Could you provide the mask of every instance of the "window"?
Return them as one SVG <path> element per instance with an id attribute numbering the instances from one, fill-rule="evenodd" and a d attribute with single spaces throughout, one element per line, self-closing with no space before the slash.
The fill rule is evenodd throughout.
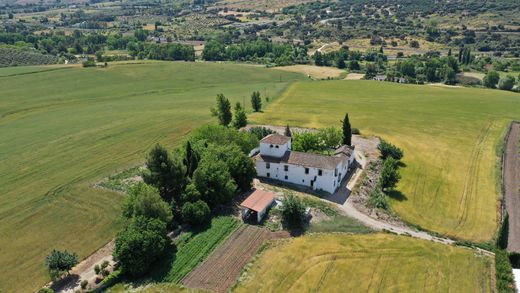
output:
<path id="1" fill-rule="evenodd" d="M 270 148 L 273 148 L 273 145 L 271 143 Z"/>
<path id="2" fill-rule="evenodd" d="M 266 162 L 266 169 L 270 169 L 270 163 L 268 162 Z"/>
<path id="3" fill-rule="evenodd" d="M 309 168 L 305 168 L 305 174 L 309 174 Z"/>
<path id="4" fill-rule="evenodd" d="M 306 182 L 304 181 L 306 180 L 302 179 L 302 183 Z"/>
<path id="5" fill-rule="evenodd" d="M 288 180 L 288 176 L 286 174 L 285 176 L 285 180 Z"/>
<path id="6" fill-rule="evenodd" d="M 289 166 L 288 165 L 284 165 L 284 171 L 286 171 L 287 172 L 289 168 Z"/>
<path id="7" fill-rule="evenodd" d="M 318 170 L 318 176 L 322 176 L 322 170 L 320 170 L 322 169 Z"/>
<path id="8" fill-rule="evenodd" d="M 269 178 L 270 177 L 270 173 L 267 173 L 266 176 L 267 177 Z"/>
<path id="9" fill-rule="evenodd" d="M 337 176 L 338 170 L 337 172 L 337 168 L 336 167 L 334 174 L 334 176 Z"/>
<path id="10" fill-rule="evenodd" d="M 276 144 L 275 148 L 279 148 L 278 144 L 277 146 Z"/>

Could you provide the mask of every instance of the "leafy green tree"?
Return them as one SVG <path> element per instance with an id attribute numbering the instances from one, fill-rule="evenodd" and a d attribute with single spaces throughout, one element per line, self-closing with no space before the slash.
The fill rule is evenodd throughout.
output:
<path id="1" fill-rule="evenodd" d="M 456 84 L 456 73 L 451 67 L 447 67 L 445 70 L 445 72 L 444 83 L 448 85 L 452 85 Z"/>
<path id="2" fill-rule="evenodd" d="M 293 134 L 292 141 L 292 149 L 295 151 L 305 152 L 316 151 L 320 151 L 324 149 L 319 136 L 317 133 L 305 132 L 300 132 Z"/>
<path id="3" fill-rule="evenodd" d="M 386 199 L 386 195 L 382 192 L 382 188 L 380 182 L 377 183 L 375 187 L 370 194 L 368 204 L 370 207 L 384 209 L 388 209 L 389 205 Z"/>
<path id="4" fill-rule="evenodd" d="M 249 129 L 249 132 L 253 134 L 260 140 L 266 136 L 270 134 L 276 133 L 275 132 L 268 128 L 264 127 L 253 127 Z"/>
<path id="5" fill-rule="evenodd" d="M 235 106 L 235 110 L 233 123 L 233 127 L 237 129 L 247 126 L 247 117 L 246 113 L 244 109 L 238 101 Z"/>
<path id="6" fill-rule="evenodd" d="M 367 63 L 366 65 L 366 69 L 364 79 L 371 79 L 375 77 L 377 73 L 377 69 L 375 64 L 371 63 Z"/>
<path id="7" fill-rule="evenodd" d="M 193 148 L 200 154 L 203 152 L 198 150 L 210 144 L 221 145 L 235 144 L 240 147 L 241 151 L 247 155 L 251 152 L 250 151 L 257 147 L 259 139 L 253 134 L 246 131 L 240 131 L 233 128 L 228 128 L 218 125 L 205 125 L 198 128 L 191 133 L 189 138 L 192 143 Z"/>
<path id="8" fill-rule="evenodd" d="M 287 124 L 285 129 L 284 131 L 284 135 L 288 137 L 292 137 L 292 133 L 288 124 Z"/>
<path id="9" fill-rule="evenodd" d="M 210 218 L 210 209 L 206 202 L 202 201 L 203 200 L 199 200 L 193 203 L 188 202 L 183 205 L 181 213 L 184 221 L 194 226 L 198 226 L 204 224 L 208 222 Z"/>
<path id="10" fill-rule="evenodd" d="M 343 138 L 342 143 L 345 145 L 351 146 L 352 142 L 352 132 L 351 125 L 349 121 L 349 118 L 348 113 L 346 113 L 344 118 L 342 121 L 342 128 Z"/>
<path id="11" fill-rule="evenodd" d="M 383 159 L 387 159 L 388 157 L 392 157 L 393 159 L 398 161 L 402 159 L 403 155 L 403 151 L 399 148 L 392 144 L 382 139 L 381 140 L 378 146 L 378 150 L 379 150 Z"/>
<path id="12" fill-rule="evenodd" d="M 253 180 L 257 173 L 253 160 L 246 155 L 234 144 L 229 144 L 220 146 L 214 145 L 208 147 L 205 156 L 212 158 L 216 158 L 226 163 L 227 167 L 231 176 L 239 189 L 245 191 L 251 188 Z"/>
<path id="13" fill-rule="evenodd" d="M 381 172 L 380 182 L 383 189 L 393 189 L 401 178 L 398 170 L 397 161 L 391 157 L 389 157 L 384 161 Z"/>
<path id="14" fill-rule="evenodd" d="M 144 182 L 153 186 L 158 189 L 162 198 L 169 203 L 174 198 L 178 199 L 180 193 L 183 189 L 186 182 L 185 173 L 186 175 L 186 168 L 179 158 L 176 156 L 171 156 L 167 150 L 158 144 L 150 151 L 150 152 L 147 158 L 146 165 L 148 170 L 143 173 Z"/>
<path id="15" fill-rule="evenodd" d="M 316 51 L 314 55 L 313 56 L 314 62 L 316 66 L 321 66 L 325 65 L 323 63 L 323 59 L 322 55 L 320 51 Z"/>
<path id="16" fill-rule="evenodd" d="M 226 163 L 213 156 L 204 156 L 193 176 L 193 182 L 195 186 L 200 193 L 202 198 L 210 207 L 214 207 L 220 204 L 225 203 L 230 201 L 237 187 L 231 176 Z"/>
<path id="17" fill-rule="evenodd" d="M 183 162 L 186 168 L 186 177 L 191 178 L 198 165 L 199 157 L 200 156 L 196 153 L 192 147 L 191 142 L 188 140 L 186 144 L 185 155 Z"/>
<path id="18" fill-rule="evenodd" d="M 318 135 L 323 144 L 324 147 L 330 149 L 334 149 L 338 147 L 342 142 L 343 141 L 343 137 L 342 133 L 338 128 L 331 126 L 332 127 L 327 127 L 319 130 Z"/>
<path id="19" fill-rule="evenodd" d="M 123 206 L 123 215 L 128 218 L 131 218 L 141 216 L 158 219 L 165 223 L 170 223 L 173 218 L 172 212 L 169 205 L 161 198 L 157 189 L 150 186 L 144 183 L 139 183 L 131 188 L 128 196 Z"/>
<path id="20" fill-rule="evenodd" d="M 283 221 L 286 223 L 289 228 L 294 229 L 302 228 L 304 223 L 305 217 L 305 207 L 303 203 L 300 199 L 290 193 L 289 195 L 285 196 L 282 202 L 282 207 L 281 209 Z"/>
<path id="21" fill-rule="evenodd" d="M 496 88 L 497 85 L 500 79 L 500 78 L 499 74 L 495 71 L 492 70 L 487 73 L 484 78 L 483 81 L 484 86 L 490 88 Z"/>
<path id="22" fill-rule="evenodd" d="M 54 249 L 46 258 L 45 263 L 52 279 L 54 280 L 64 273 L 68 273 L 78 262 L 77 255 L 76 253 L 72 253 L 66 250 L 61 251 Z"/>
<path id="23" fill-rule="evenodd" d="M 339 69 L 343 69 L 346 68 L 346 64 L 344 59 L 343 57 L 339 57 L 337 61 L 337 66 Z"/>
<path id="24" fill-rule="evenodd" d="M 500 79 L 498 87 L 502 90 L 512 90 L 515 84 L 515 79 L 513 76 L 509 75 L 502 79 Z"/>
<path id="25" fill-rule="evenodd" d="M 134 35 L 137 40 L 142 42 L 146 41 L 146 40 L 148 36 L 148 31 L 146 30 L 139 29 L 134 32 Z"/>
<path id="26" fill-rule="evenodd" d="M 211 61 L 220 61 L 225 59 L 225 45 L 222 43 L 216 40 L 210 40 L 205 44 L 204 49 L 202 53 L 202 57 L 204 60 Z"/>
<path id="27" fill-rule="evenodd" d="M 113 255 L 115 260 L 119 262 L 124 273 L 134 277 L 141 276 L 149 270 L 150 265 L 154 262 L 164 253 L 167 243 L 166 224 L 158 219 L 149 218 L 138 216 L 131 221 L 123 230 L 119 232 L 116 238 Z"/>
<path id="28" fill-rule="evenodd" d="M 195 202 L 201 199 L 201 195 L 199 191 L 198 191 L 196 187 L 193 183 L 189 183 L 184 190 L 181 195 L 181 203 L 191 202 Z"/>
<path id="29" fill-rule="evenodd" d="M 255 112 L 260 112 L 262 107 L 262 104 L 260 92 L 256 91 L 252 93 L 251 98 L 251 103 L 252 107 Z"/>
<path id="30" fill-rule="evenodd" d="M 217 97 L 217 107 L 215 108 L 211 108 L 212 115 L 217 117 L 219 121 L 220 124 L 227 127 L 230 123 L 232 119 L 231 106 L 229 100 L 222 94 L 218 94 Z"/>

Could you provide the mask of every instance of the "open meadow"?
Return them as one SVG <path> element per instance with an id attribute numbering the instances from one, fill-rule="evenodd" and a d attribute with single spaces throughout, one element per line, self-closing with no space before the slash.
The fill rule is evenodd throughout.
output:
<path id="1" fill-rule="evenodd" d="M 121 223 L 119 219 L 122 195 L 92 187 L 96 182 L 115 172 L 143 162 L 146 152 L 157 142 L 172 148 L 194 127 L 212 121 L 209 109 L 218 93 L 224 93 L 232 102 L 248 100 L 253 89 L 273 97 L 283 90 L 291 81 L 306 78 L 302 75 L 248 66 L 208 63 L 146 62 L 142 64 L 111 64 L 106 68 L 74 68 L 0 77 L 0 267 L 4 268 L 0 277 L 0 292 L 31 292 L 45 284 L 49 278 L 44 265 L 45 256 L 54 248 L 75 251 L 82 259 L 113 238 Z M 5 75 L 0 68 L 0 76 L 31 71 L 8 69 Z"/>
<path id="2" fill-rule="evenodd" d="M 351 235 L 345 234 L 313 234 L 274 244 L 262 253 L 243 275 L 234 292 L 405 292 L 492 292 L 490 283 L 492 260 L 488 257 L 475 254 L 473 250 L 388 234 Z"/>
<path id="3" fill-rule="evenodd" d="M 257 123 L 306 127 L 341 126 L 340 121 L 348 111 L 352 126 L 360 129 L 363 134 L 380 136 L 404 149 L 404 166 L 401 170 L 402 178 L 395 192 L 390 197 L 392 209 L 406 221 L 448 236 L 478 242 L 489 241 L 494 237 L 497 226 L 498 201 L 500 192 L 498 165 L 499 154 L 498 149 L 510 120 L 520 119 L 520 95 L 505 91 L 463 88 L 409 85 L 372 81 L 307 81 L 292 84 L 281 96 L 267 107 L 264 113 L 252 115 L 250 119 Z"/>

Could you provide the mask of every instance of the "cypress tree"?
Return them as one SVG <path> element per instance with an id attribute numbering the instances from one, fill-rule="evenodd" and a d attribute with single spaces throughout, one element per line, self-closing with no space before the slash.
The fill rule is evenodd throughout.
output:
<path id="1" fill-rule="evenodd" d="M 251 100 L 252 108 L 253 108 L 255 112 L 257 112 L 261 111 L 262 103 L 261 99 L 260 92 L 256 91 L 254 92 L 253 92 L 251 96 Z"/>
<path id="2" fill-rule="evenodd" d="M 189 140 L 186 145 L 186 154 L 184 159 L 183 162 L 186 167 L 186 176 L 190 178 L 192 177 L 193 173 L 196 169 L 197 168 L 199 159 L 197 154 L 193 149 Z"/>
<path id="3" fill-rule="evenodd" d="M 350 146 L 351 146 L 352 134 L 351 125 L 350 125 L 348 113 L 347 114 L 346 112 L 345 117 L 342 122 L 343 124 L 342 128 L 343 132 L 343 144 Z"/>
<path id="4" fill-rule="evenodd" d="M 507 212 L 506 211 L 503 222 L 498 233 L 497 241 L 496 245 L 501 249 L 506 249 L 508 245 L 508 241 L 509 221 L 509 217 Z"/>
<path id="5" fill-rule="evenodd" d="M 292 134 L 288 124 L 287 125 L 285 129 L 284 135 L 288 137 L 292 137 Z"/>
<path id="6" fill-rule="evenodd" d="M 218 94 L 217 97 L 217 107 L 215 108 L 211 108 L 211 111 L 213 116 L 217 116 L 220 123 L 222 125 L 227 127 L 231 121 L 232 119 L 231 106 L 229 100 L 222 94 Z"/>

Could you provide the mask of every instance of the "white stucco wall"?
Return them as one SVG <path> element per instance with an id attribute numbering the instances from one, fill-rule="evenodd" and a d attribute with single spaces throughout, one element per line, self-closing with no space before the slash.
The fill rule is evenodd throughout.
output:
<path id="1" fill-rule="evenodd" d="M 282 145 L 271 144 L 265 143 L 260 143 L 260 153 L 263 155 L 280 158 L 284 155 L 286 151 L 290 149 L 290 142 L 287 143 Z"/>
<path id="2" fill-rule="evenodd" d="M 348 166 L 341 164 L 336 168 L 338 169 L 337 176 L 335 176 L 335 170 L 322 169 L 322 175 L 319 177 L 319 168 L 308 167 L 309 173 L 305 174 L 306 167 L 292 165 L 288 165 L 288 171 L 285 171 L 284 166 L 288 164 L 269 163 L 270 169 L 266 169 L 266 162 L 256 161 L 257 176 L 264 177 L 300 185 L 311 187 L 311 180 L 315 180 L 312 188 L 315 190 L 323 190 L 330 193 L 334 193 L 343 178 L 344 178 L 348 171 Z M 266 176 L 268 172 L 270 176 Z"/>

